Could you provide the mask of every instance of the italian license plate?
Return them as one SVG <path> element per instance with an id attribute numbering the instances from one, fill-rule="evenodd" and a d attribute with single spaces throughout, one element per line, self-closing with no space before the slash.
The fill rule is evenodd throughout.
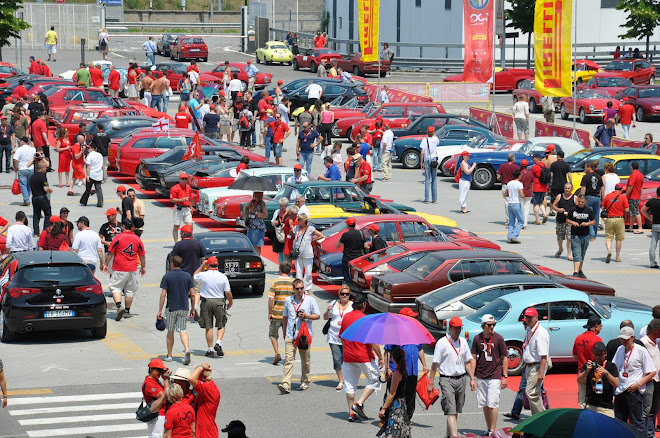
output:
<path id="1" fill-rule="evenodd" d="M 191 52 L 198 52 L 201 50 L 199 49 L 190 49 Z"/>
<path id="2" fill-rule="evenodd" d="M 239 262 L 237 261 L 233 261 L 229 262 L 225 262 L 225 273 L 228 274 L 235 274 L 239 272 Z"/>
<path id="3" fill-rule="evenodd" d="M 72 310 L 55 310 L 51 311 L 45 311 L 44 314 L 44 318 L 52 318 L 67 317 L 71 317 L 75 316 L 75 312 Z"/>

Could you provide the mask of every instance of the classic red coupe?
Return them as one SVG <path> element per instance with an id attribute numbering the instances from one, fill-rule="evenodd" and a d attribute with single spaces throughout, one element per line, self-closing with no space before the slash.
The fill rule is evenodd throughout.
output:
<path id="1" fill-rule="evenodd" d="M 637 122 L 648 121 L 657 117 L 660 116 L 660 86 L 654 85 L 633 85 L 617 93 L 614 97 L 618 99 L 623 99 L 623 97 L 628 97 L 631 104 L 635 105 L 636 111 Z"/>
<path id="2" fill-rule="evenodd" d="M 327 62 L 328 68 L 332 60 L 338 60 L 342 59 L 342 55 L 329 48 L 312 48 L 314 49 L 309 49 L 303 54 L 296 55 L 293 61 L 293 69 L 298 70 L 302 68 L 310 68 L 312 73 L 316 73 L 318 67 L 324 58 Z"/>
<path id="3" fill-rule="evenodd" d="M 604 68 L 604 72 L 598 74 L 594 77 L 598 77 L 604 73 L 612 73 L 627 79 L 634 84 L 653 84 L 656 76 L 656 68 L 646 60 L 642 59 L 624 59 L 620 58 L 612 61 Z"/>
<path id="4" fill-rule="evenodd" d="M 590 79 L 584 84 L 580 85 L 577 89 L 584 88 L 603 89 L 611 96 L 615 96 L 619 92 L 631 86 L 631 84 L 629 80 L 615 73 L 607 72 L 603 72 Z"/>
<path id="5" fill-rule="evenodd" d="M 248 81 L 248 77 L 247 73 L 248 69 L 248 64 L 243 62 L 230 62 L 229 64 L 233 80 L 233 74 L 238 74 L 238 78 L 243 84 L 243 91 L 247 91 Z M 268 73 L 259 72 L 256 77 L 255 86 L 256 89 L 263 89 L 272 83 L 272 74 Z M 219 63 L 212 71 L 202 72 L 201 73 L 215 76 L 221 79 L 224 77 L 225 63 Z"/>
<path id="6" fill-rule="evenodd" d="M 161 62 L 163 63 L 158 63 L 153 71 L 153 75 L 156 79 L 162 77 L 164 72 L 167 72 L 167 77 L 170 82 L 170 86 L 174 92 L 177 92 L 177 88 L 179 81 L 183 79 L 183 74 L 187 72 L 187 65 L 177 62 Z M 220 83 L 221 80 L 217 77 L 213 75 L 205 73 L 200 73 L 199 77 L 202 86 L 215 83 Z"/>
<path id="7" fill-rule="evenodd" d="M 534 80 L 534 71 L 530 69 L 520 69 L 495 67 L 495 91 L 512 91 L 517 88 L 519 88 L 524 80 Z M 463 73 L 445 77 L 444 82 L 463 82 Z"/>
<path id="8" fill-rule="evenodd" d="M 391 61 L 385 60 L 380 60 L 380 70 L 378 61 L 370 62 L 365 62 L 361 59 L 362 55 L 358 52 L 353 54 L 345 55 L 341 59 L 337 59 L 337 67 L 342 69 L 356 76 L 364 76 L 367 74 L 377 74 L 380 72 L 380 77 L 385 77 L 387 72 L 391 69 Z"/>
<path id="9" fill-rule="evenodd" d="M 613 99 L 606 91 L 597 89 L 584 88 L 576 90 L 576 97 L 562 97 L 560 100 L 560 111 L 562 119 L 567 120 L 570 115 L 578 115 L 579 119 L 581 123 L 596 122 L 601 122 L 603 117 L 604 112 L 607 107 L 607 103 L 611 101 L 615 110 L 617 110 L 621 104 L 620 100 Z"/>

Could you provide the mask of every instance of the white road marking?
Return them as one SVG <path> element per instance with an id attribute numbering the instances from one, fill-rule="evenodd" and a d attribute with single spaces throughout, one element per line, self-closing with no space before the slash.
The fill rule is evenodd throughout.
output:
<path id="1" fill-rule="evenodd" d="M 17 398 L 12 401 L 12 405 L 28 405 L 54 403 L 77 402 L 87 401 L 127 399 L 130 398 L 142 398 L 142 392 L 129 392 L 128 393 L 106 394 L 93 394 L 85 395 L 63 396 L 54 396 L 32 397 Z"/>
<path id="2" fill-rule="evenodd" d="M 115 52 L 111 52 L 111 54 L 118 57 L 123 58 L 125 59 L 126 57 L 120 54 Z"/>
<path id="3" fill-rule="evenodd" d="M 18 420 L 19 424 L 26 426 L 31 425 L 61 424 L 66 423 L 72 423 L 95 422 L 110 420 L 110 421 L 114 420 L 135 419 L 135 413 L 127 412 L 129 413 L 118 413 L 98 415 L 90 415 L 70 417 L 62 417 L 62 416 L 46 418 L 38 418 L 34 419 Z"/>
<path id="4" fill-rule="evenodd" d="M 235 365 L 239 366 L 240 365 L 258 365 L 263 363 L 261 362 L 249 362 L 245 363 L 236 363 Z"/>
<path id="5" fill-rule="evenodd" d="M 133 423 L 131 424 L 108 425 L 98 426 L 87 426 L 71 428 L 50 429 L 34 431 L 27 431 L 28 435 L 33 438 L 42 437 L 67 436 L 76 435 L 88 435 L 92 433 L 103 433 L 125 431 L 131 431 L 144 430 L 148 428 L 147 423 Z"/>
<path id="6" fill-rule="evenodd" d="M 10 410 L 9 413 L 12 416 L 18 416 L 42 414 L 58 413 L 80 411 L 100 411 L 124 409 L 135 409 L 137 405 L 134 401 L 130 403 L 106 404 L 94 405 L 59 406 L 58 407 L 40 408 L 17 410 Z"/>

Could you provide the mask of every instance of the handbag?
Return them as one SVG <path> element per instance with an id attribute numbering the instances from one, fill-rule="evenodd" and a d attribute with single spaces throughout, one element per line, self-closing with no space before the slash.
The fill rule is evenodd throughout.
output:
<path id="1" fill-rule="evenodd" d="M 151 406 L 153 402 L 145 405 L 145 400 L 143 395 L 141 403 L 136 411 L 136 420 L 143 422 L 148 422 L 158 417 L 159 413 L 155 411 L 155 413 L 151 412 Z M 146 385 L 146 381 L 142 388 L 142 392 L 144 395 L 144 389 Z"/>
<path id="2" fill-rule="evenodd" d="M 614 202 L 618 199 L 621 194 L 620 192 L 610 203 L 608 207 L 601 210 L 600 215 L 601 218 L 603 219 L 607 219 L 609 214 L 608 210 L 610 209 Z"/>
<path id="3" fill-rule="evenodd" d="M 20 183 L 19 185 L 19 180 L 16 178 L 13 183 L 12 186 L 11 191 L 13 195 L 17 195 L 21 194 Z"/>
<path id="4" fill-rule="evenodd" d="M 324 326 L 322 329 L 322 333 L 325 335 L 327 335 L 328 334 L 331 322 L 331 317 L 330 317 L 329 317 Z M 337 300 L 334 300 L 332 304 L 333 308 L 337 301 Z M 329 315 L 330 316 L 330 313 Z"/>
<path id="5" fill-rule="evenodd" d="M 416 390 L 419 397 L 422 402 L 425 406 L 426 410 L 438 400 L 439 396 L 439 390 L 435 388 L 430 392 L 428 392 L 428 386 L 430 382 L 428 374 L 424 374 L 418 381 L 416 386 Z"/>
<path id="6" fill-rule="evenodd" d="M 427 149 L 429 153 L 430 162 L 429 163 L 429 168 L 432 169 L 436 169 L 438 166 L 438 162 L 437 155 L 435 158 L 431 158 L 430 150 L 430 146 L 427 137 L 426 141 Z"/>
<path id="7" fill-rule="evenodd" d="M 285 243 L 286 239 L 286 236 L 283 230 L 283 223 L 279 226 L 275 227 L 275 233 L 277 240 L 281 243 Z M 282 223 L 282 220 L 278 218 L 279 222 Z"/>
<path id="8" fill-rule="evenodd" d="M 291 260 L 297 260 L 300 256 L 300 248 L 299 250 L 300 243 L 304 238 L 308 229 L 307 227 L 305 231 L 303 234 L 301 239 L 299 241 L 296 237 L 296 240 L 298 240 L 298 247 L 295 246 L 295 242 L 294 241 L 294 246 L 290 252 L 290 256 Z"/>

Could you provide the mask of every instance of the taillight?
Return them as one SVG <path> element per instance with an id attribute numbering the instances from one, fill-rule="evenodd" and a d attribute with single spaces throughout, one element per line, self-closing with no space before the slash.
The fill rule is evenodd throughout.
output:
<path id="1" fill-rule="evenodd" d="M 9 289 L 9 293 L 12 298 L 18 298 L 22 295 L 27 295 L 40 293 L 40 289 L 30 288 L 22 288 L 14 287 L 16 288 L 11 288 Z"/>
<path id="2" fill-rule="evenodd" d="M 76 291 L 81 292 L 89 292 L 93 293 L 97 295 L 101 295 L 103 292 L 102 286 L 99 284 L 94 284 L 92 285 L 76 287 Z"/>
<path id="3" fill-rule="evenodd" d="M 262 263 L 260 262 L 249 262 L 247 263 L 246 264 L 246 268 L 250 269 L 253 268 L 260 268 L 262 267 Z"/>

